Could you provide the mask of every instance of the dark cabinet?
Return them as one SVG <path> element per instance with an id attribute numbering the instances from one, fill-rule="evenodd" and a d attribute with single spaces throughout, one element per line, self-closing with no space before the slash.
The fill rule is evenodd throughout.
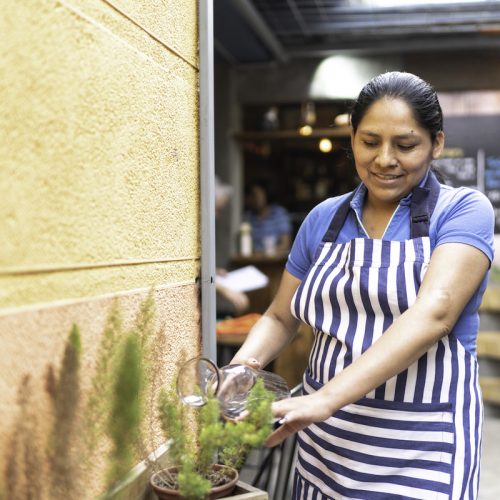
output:
<path id="1" fill-rule="evenodd" d="M 236 135 L 243 153 L 244 177 L 245 186 L 256 180 L 264 180 L 272 188 L 274 201 L 288 209 L 296 232 L 306 214 L 317 204 L 328 197 L 339 195 L 351 190 L 357 185 L 357 178 L 350 152 L 350 128 L 345 124 L 335 125 L 335 118 L 347 111 L 347 102 L 324 102 L 306 108 L 310 115 L 304 114 L 304 106 L 299 103 L 277 106 L 245 106 L 243 116 L 244 131 Z M 308 119 L 311 124 L 307 135 L 302 135 L 301 127 L 306 124 Z M 321 140 L 330 142 L 324 153 L 320 148 Z M 315 110 L 311 119 L 311 109 Z"/>

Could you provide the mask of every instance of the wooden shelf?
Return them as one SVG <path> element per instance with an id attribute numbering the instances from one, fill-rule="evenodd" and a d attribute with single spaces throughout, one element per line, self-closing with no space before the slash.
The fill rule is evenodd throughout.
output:
<path id="1" fill-rule="evenodd" d="M 492 360 L 496 364 L 498 373 L 498 362 L 500 359 L 500 331 L 480 331 L 478 332 L 477 343 L 477 355 L 481 362 L 481 358 L 486 358 Z M 500 377 L 496 376 L 480 376 L 479 381 L 481 388 L 484 402 L 497 405 L 500 405 Z"/>
<path id="2" fill-rule="evenodd" d="M 500 360 L 500 332 L 496 331 L 483 331 L 479 330 L 477 338 L 477 356 L 480 357 L 495 359 Z"/>
<path id="3" fill-rule="evenodd" d="M 345 126 L 341 127 L 333 127 L 329 128 L 313 129 L 311 134 L 307 136 L 304 136 L 299 133 L 297 129 L 285 130 L 263 131 L 247 131 L 235 133 L 234 137 L 238 140 L 242 141 L 249 140 L 257 141 L 262 140 L 273 140 L 294 139 L 303 140 L 323 138 L 349 138 L 351 130 L 349 126 Z"/>
<path id="4" fill-rule="evenodd" d="M 500 405 L 500 377 L 480 377 L 479 381 L 484 401 L 491 404 Z"/>
<path id="5" fill-rule="evenodd" d="M 500 285 L 490 282 L 487 287 L 483 296 L 482 302 L 480 308 L 481 311 L 500 311 Z"/>

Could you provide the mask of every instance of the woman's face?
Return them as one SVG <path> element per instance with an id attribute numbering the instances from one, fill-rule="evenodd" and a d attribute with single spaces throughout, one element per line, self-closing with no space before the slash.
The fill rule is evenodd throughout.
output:
<path id="1" fill-rule="evenodd" d="M 440 157 L 444 144 L 444 133 L 439 132 L 433 144 L 429 132 L 417 123 L 409 106 L 401 99 L 384 97 L 374 102 L 367 111 L 360 123 L 356 132 L 352 134 L 351 139 L 355 162 L 358 175 L 368 189 L 368 202 L 376 206 L 394 206 L 420 182 L 428 170 L 431 160 Z"/>

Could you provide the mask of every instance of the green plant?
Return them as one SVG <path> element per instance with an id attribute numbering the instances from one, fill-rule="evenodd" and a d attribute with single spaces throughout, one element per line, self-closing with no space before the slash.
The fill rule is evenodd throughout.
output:
<path id="1" fill-rule="evenodd" d="M 153 378 L 160 369 L 160 360 L 156 361 L 152 354 L 161 350 L 165 340 L 164 329 L 155 330 L 155 313 L 154 292 L 153 287 L 141 303 L 130 329 L 125 330 L 118 299 L 114 301 L 108 315 L 97 351 L 95 372 L 92 378 L 87 398 L 82 398 L 80 377 L 82 353 L 81 336 L 77 325 L 73 324 L 66 341 L 62 361 L 59 367 L 48 363 L 45 375 L 45 390 L 51 404 L 52 417 L 48 434 L 43 434 L 36 409 L 33 405 L 32 382 L 28 375 L 24 377 L 18 391 L 19 414 L 11 431 L 0 493 L 0 500 L 15 498 L 45 498 L 47 493 L 51 498 L 69 500 L 80 497 L 84 479 L 96 475 L 96 455 L 109 452 L 107 471 L 108 485 L 113 486 L 128 473 L 139 457 L 148 456 L 144 428 L 146 402 L 153 399 Z"/>
<path id="2" fill-rule="evenodd" d="M 192 409 L 182 404 L 173 388 L 161 392 L 158 408 L 163 431 L 168 442 L 171 461 L 175 466 L 175 470 L 163 469 L 161 476 L 161 486 L 179 490 L 183 498 L 195 500 L 203 499 L 212 487 L 223 483 L 227 480 L 224 470 L 214 470 L 212 466 L 216 463 L 239 469 L 252 448 L 262 445 L 272 428 L 271 404 L 274 396 L 264 388 L 263 380 L 258 380 L 248 396 L 245 419 L 236 421 L 222 420 L 218 400 L 214 397 L 208 399 L 207 403 L 199 409 Z"/>
<path id="3" fill-rule="evenodd" d="M 123 353 L 116 368 L 113 403 L 108 422 L 108 431 L 113 443 L 108 477 L 111 483 L 123 477 L 133 465 L 135 445 L 140 436 L 140 428 L 143 415 L 142 395 L 144 376 L 140 343 L 136 334 L 132 331 L 126 339 L 123 348 Z"/>
<path id="4" fill-rule="evenodd" d="M 117 372 L 114 368 L 117 362 L 118 354 L 122 353 L 121 341 L 124 337 L 122 315 L 118 300 L 115 298 L 109 311 L 101 337 L 96 357 L 96 366 L 89 393 L 88 400 L 83 413 L 84 436 L 86 448 L 85 453 L 86 457 L 93 457 L 100 437 L 106 432 L 110 409 L 113 398 L 113 375 Z M 85 466 L 90 466 L 91 460 L 86 460 Z"/>
<path id="5" fill-rule="evenodd" d="M 119 301 L 115 299 L 109 311 L 102 334 L 96 358 L 96 367 L 84 412 L 83 423 L 85 446 L 83 452 L 86 457 L 93 457 L 97 451 L 104 451 L 100 442 L 103 436 L 107 436 L 111 442 L 108 459 L 107 475 L 108 495 L 126 475 L 135 463 L 137 458 L 148 454 L 143 432 L 145 403 L 151 396 L 153 371 L 150 367 L 153 352 L 158 348 L 156 338 L 162 339 L 161 328 L 155 337 L 155 313 L 154 290 L 152 287 L 147 296 L 141 303 L 130 329 L 125 329 Z M 91 472 L 92 462 L 87 460 L 87 472 Z"/>

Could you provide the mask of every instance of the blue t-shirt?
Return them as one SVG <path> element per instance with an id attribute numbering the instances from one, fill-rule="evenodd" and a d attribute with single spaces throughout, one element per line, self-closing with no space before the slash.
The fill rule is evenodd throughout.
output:
<path id="1" fill-rule="evenodd" d="M 252 239 L 254 250 L 260 251 L 264 249 L 264 241 L 266 237 L 273 236 L 277 239 L 281 236 L 291 234 L 292 228 L 290 217 L 288 212 L 284 207 L 277 205 L 271 205 L 265 218 L 262 218 L 255 214 L 250 212 L 245 213 L 244 220 L 245 221 L 250 223 L 252 227 Z"/>
<path id="2" fill-rule="evenodd" d="M 479 248 L 492 262 L 494 253 L 494 214 L 490 201 L 480 192 L 470 188 L 454 188 L 441 184 L 440 194 L 430 222 L 429 234 L 432 248 L 445 243 L 463 243 Z M 334 214 L 342 202 L 350 193 L 341 196 L 330 198 L 315 207 L 304 220 L 297 234 L 286 264 L 287 271 L 302 280 L 313 262 L 316 250 L 328 228 Z M 467 350 L 474 355 L 479 322 L 478 310 L 487 282 L 486 275 L 480 286 L 464 309 L 452 332 Z M 363 203 L 367 188 L 362 184 L 357 189 L 351 204 L 351 209 L 337 239 L 337 243 L 344 243 L 356 238 L 368 238 L 361 222 Z M 403 198 L 393 215 L 381 239 L 400 241 L 410 239 L 410 206 L 412 193 Z"/>

